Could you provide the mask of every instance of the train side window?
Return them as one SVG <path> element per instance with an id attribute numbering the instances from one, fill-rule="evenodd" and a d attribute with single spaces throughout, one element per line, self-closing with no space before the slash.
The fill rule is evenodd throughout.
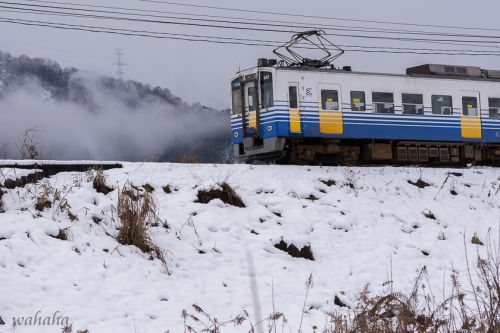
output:
<path id="1" fill-rule="evenodd" d="M 297 86 L 289 86 L 289 104 L 290 109 L 297 109 L 298 107 L 298 97 Z"/>
<path id="2" fill-rule="evenodd" d="M 489 98 L 489 117 L 491 118 L 500 119 L 500 98 Z"/>
<path id="3" fill-rule="evenodd" d="M 255 87 L 253 86 L 251 86 L 247 88 L 247 99 L 248 107 L 249 111 L 254 111 L 256 110 L 258 101 L 257 100 L 257 92 Z"/>
<path id="4" fill-rule="evenodd" d="M 233 114 L 241 114 L 242 108 L 241 83 L 240 85 L 240 79 L 234 79 L 232 83 L 232 110 Z"/>
<path id="5" fill-rule="evenodd" d="M 452 115 L 453 113 L 453 109 L 452 98 L 451 96 L 443 95 L 432 95 L 432 114 Z"/>
<path id="6" fill-rule="evenodd" d="M 354 111 L 366 111 L 365 92 L 363 91 L 352 91 L 350 92 L 351 102 L 351 110 Z"/>
<path id="7" fill-rule="evenodd" d="M 274 105 L 273 94 L 272 73 L 268 72 L 261 72 L 260 74 L 261 88 L 262 107 L 265 108 L 273 107 Z"/>
<path id="8" fill-rule="evenodd" d="M 478 102 L 477 97 L 469 97 L 466 96 L 462 97 L 462 107 L 463 115 L 468 116 L 477 116 L 478 114 Z"/>
<path id="9" fill-rule="evenodd" d="M 422 115 L 424 114 L 423 95 L 419 94 L 410 94 L 402 93 L 403 114 L 411 114 Z"/>
<path id="10" fill-rule="evenodd" d="M 373 109 L 375 113 L 394 113 L 394 98 L 393 93 L 381 92 L 373 92 L 372 97 Z"/>
<path id="11" fill-rule="evenodd" d="M 321 90 L 321 94 L 322 110 L 331 111 L 338 111 L 339 109 L 339 100 L 338 91 L 336 90 Z"/>

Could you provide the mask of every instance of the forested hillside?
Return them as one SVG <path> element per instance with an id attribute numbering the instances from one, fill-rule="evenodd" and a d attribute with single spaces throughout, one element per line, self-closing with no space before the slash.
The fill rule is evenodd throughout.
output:
<path id="1" fill-rule="evenodd" d="M 70 109 L 76 114 L 73 120 L 80 121 L 86 111 L 92 122 L 101 124 L 119 116 L 123 122 L 130 118 L 129 125 L 121 128 L 124 130 L 111 139 L 116 146 L 112 148 L 118 158 L 137 161 L 151 159 L 166 161 L 178 161 L 183 155 L 196 156 L 202 162 L 228 162 L 232 159 L 230 149 L 229 110 L 220 111 L 198 104 L 188 104 L 168 89 L 130 80 L 123 80 L 80 71 L 75 68 L 62 68 L 58 63 L 48 59 L 32 58 L 23 55 L 16 57 L 4 52 L 0 52 L 0 113 L 6 112 L 5 116 L 15 117 L 14 111 L 27 113 L 25 118 L 33 118 L 29 112 L 46 111 L 47 117 L 55 117 L 54 122 L 61 120 L 60 113 Z M 47 157 L 59 159 L 109 159 L 114 157 L 89 147 L 62 147 L 53 143 L 49 128 L 45 120 L 26 123 L 24 127 L 18 122 L 10 127 L 9 133 L 0 134 L 0 146 L 8 146 L 8 157 L 19 158 L 16 143 L 26 128 L 37 128 L 40 132 L 40 150 L 46 150 Z M 163 133 L 162 124 L 165 134 L 157 136 L 158 143 L 153 151 L 147 148 L 153 145 L 149 143 L 121 141 L 131 132 L 142 131 L 153 133 Z M 98 137 L 110 139 L 104 128 Z M 74 151 L 81 152 L 81 156 L 74 153 L 68 153 L 64 151 Z M 30 103 L 26 103 L 24 94 L 28 94 Z M 92 145 L 107 145 L 106 141 Z M 127 149 L 131 146 L 135 147 L 133 153 Z M 66 122 L 71 122 L 72 117 L 68 117 Z M 83 144 L 81 139 L 77 144 Z M 137 140 L 141 141 L 140 135 Z"/>

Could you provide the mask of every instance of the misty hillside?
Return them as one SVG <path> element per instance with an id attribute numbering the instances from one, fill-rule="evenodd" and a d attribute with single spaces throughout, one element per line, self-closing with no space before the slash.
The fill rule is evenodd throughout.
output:
<path id="1" fill-rule="evenodd" d="M 167 89 L 131 80 L 124 81 L 114 78 L 80 71 L 75 68 L 62 68 L 58 63 L 48 59 L 32 58 L 24 55 L 17 57 L 0 51 L 0 113 L 7 122 L 3 122 L 0 137 L 0 157 L 20 158 L 17 145 L 23 132 L 29 128 L 36 128 L 36 141 L 44 158 L 63 159 L 116 159 L 136 161 L 150 160 L 177 161 L 184 155 L 195 156 L 202 162 L 231 162 L 229 115 L 228 110 L 220 111 L 198 104 L 188 104 Z M 66 132 L 82 135 L 62 143 L 61 138 L 67 138 Z M 59 128 L 63 125 L 73 127 L 71 131 Z"/>

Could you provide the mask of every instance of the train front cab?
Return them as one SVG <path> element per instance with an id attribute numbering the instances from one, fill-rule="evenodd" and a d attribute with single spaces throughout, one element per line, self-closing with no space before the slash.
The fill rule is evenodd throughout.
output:
<path id="1" fill-rule="evenodd" d="M 278 136 L 280 129 L 278 126 L 280 123 L 272 112 L 275 108 L 274 97 L 274 84 L 275 71 L 271 68 L 260 68 L 258 67 L 251 70 L 247 70 L 240 73 L 237 77 L 233 78 L 231 85 L 232 105 L 231 123 L 232 131 L 232 141 L 234 149 L 234 155 L 240 161 L 252 161 L 253 159 L 266 160 L 266 159 L 273 160 L 280 158 L 284 153 L 285 139 Z M 299 113 L 297 106 L 296 112 Z"/>

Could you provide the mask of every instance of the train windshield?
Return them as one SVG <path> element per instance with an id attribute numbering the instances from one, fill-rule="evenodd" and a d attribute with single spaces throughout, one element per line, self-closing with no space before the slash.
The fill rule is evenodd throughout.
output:
<path id="1" fill-rule="evenodd" d="M 231 85 L 232 89 L 232 110 L 233 114 L 240 114 L 242 110 L 242 99 L 241 88 L 241 84 L 239 79 L 234 79 L 236 80 L 233 80 Z"/>

